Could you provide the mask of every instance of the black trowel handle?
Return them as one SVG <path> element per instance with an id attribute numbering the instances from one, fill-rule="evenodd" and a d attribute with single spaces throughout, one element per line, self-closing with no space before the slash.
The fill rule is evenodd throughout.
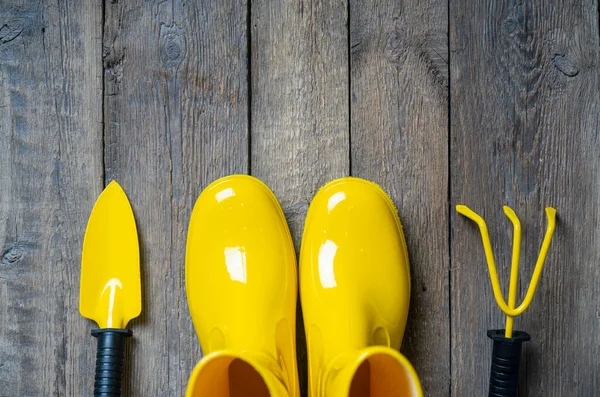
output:
<path id="1" fill-rule="evenodd" d="M 522 343 L 530 340 L 530 336 L 526 333 L 521 331 L 513 331 L 513 338 L 505 338 L 504 334 L 505 330 L 489 330 L 487 334 L 489 338 L 493 340 L 493 348 L 488 397 L 517 397 L 518 391 L 518 380 Z"/>
<path id="2" fill-rule="evenodd" d="M 92 331 L 92 336 L 96 337 L 98 342 L 97 347 L 96 364 L 94 388 L 94 397 L 121 397 L 122 381 L 124 363 L 125 343 L 127 338 L 132 336 L 132 331 L 127 329 L 107 328 L 97 329 Z"/>

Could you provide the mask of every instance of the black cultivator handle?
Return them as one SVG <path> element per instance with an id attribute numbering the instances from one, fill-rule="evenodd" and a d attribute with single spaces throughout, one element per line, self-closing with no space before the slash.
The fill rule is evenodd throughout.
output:
<path id="1" fill-rule="evenodd" d="M 516 397 L 518 393 L 518 380 L 522 343 L 530 340 L 530 335 L 525 332 L 519 331 L 513 331 L 512 338 L 505 338 L 505 330 L 489 330 L 487 334 L 489 338 L 493 340 L 493 348 L 488 397 Z"/>
<path id="2" fill-rule="evenodd" d="M 108 328 L 92 330 L 92 336 L 96 337 L 98 341 L 97 348 L 95 377 L 94 388 L 94 397 L 121 397 L 122 380 L 124 365 L 125 343 L 126 339 L 132 336 L 132 331 L 128 329 Z"/>

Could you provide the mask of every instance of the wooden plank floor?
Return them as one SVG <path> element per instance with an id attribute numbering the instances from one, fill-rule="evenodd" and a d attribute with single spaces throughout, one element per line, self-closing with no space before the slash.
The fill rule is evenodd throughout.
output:
<path id="1" fill-rule="evenodd" d="M 132 200 L 140 235 L 144 307 L 142 316 L 131 323 L 136 338 L 129 345 L 125 396 L 182 396 L 190 371 L 202 355 L 189 317 L 184 288 L 184 247 L 189 216 L 196 197 L 215 178 L 234 173 L 249 173 L 264 180 L 280 199 L 298 249 L 308 203 L 321 185 L 332 179 L 352 174 L 380 183 L 396 203 L 405 228 L 413 278 L 409 324 L 402 349 L 418 370 L 427 396 L 486 396 L 491 346 L 484 331 L 504 326 L 501 314 L 494 303 L 477 228 L 454 211 L 455 204 L 466 203 L 487 219 L 501 279 L 508 279 L 512 231 L 500 208 L 508 204 L 519 214 L 524 228 L 520 293 L 525 292 L 545 228 L 544 206 L 555 205 L 559 216 L 555 237 L 533 305 L 515 325 L 534 336 L 524 349 L 520 396 L 597 396 L 600 389 L 600 43 L 598 1 L 569 0 L 553 4 L 540 0 L 517 1 L 361 0 L 319 1 L 304 0 L 134 1 L 0 0 L 0 301 L 0 396 L 90 396 L 96 343 L 88 334 L 94 325 L 78 315 L 79 274 L 83 234 L 93 202 L 107 182 L 117 178 Z M 298 356 L 303 395 L 306 391 L 306 356 L 300 309 Z"/>

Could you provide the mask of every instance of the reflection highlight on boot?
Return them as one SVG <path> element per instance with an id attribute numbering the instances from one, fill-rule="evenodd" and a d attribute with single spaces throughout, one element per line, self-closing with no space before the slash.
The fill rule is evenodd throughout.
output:
<path id="1" fill-rule="evenodd" d="M 235 246 L 237 247 L 227 247 L 224 249 L 225 261 L 227 269 L 232 281 L 237 281 L 246 284 L 247 280 L 246 255 L 244 247 Z"/>
<path id="2" fill-rule="evenodd" d="M 319 262 L 319 276 L 322 288 L 333 288 L 337 286 L 336 279 L 335 281 L 334 262 L 335 258 L 338 247 L 334 242 L 330 240 L 326 240 L 321 246 L 319 250 L 318 258 Z"/>

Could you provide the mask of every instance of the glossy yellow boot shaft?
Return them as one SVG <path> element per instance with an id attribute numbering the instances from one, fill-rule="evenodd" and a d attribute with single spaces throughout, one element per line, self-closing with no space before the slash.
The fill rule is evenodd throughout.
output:
<path id="1" fill-rule="evenodd" d="M 386 194 L 375 184 L 359 178 L 343 178 L 329 183 L 318 192 L 310 205 L 305 225 L 300 258 L 300 289 L 307 341 L 309 364 L 309 397 L 354 397 L 368 389 L 371 397 L 388 396 L 421 396 L 421 388 L 416 373 L 406 358 L 396 351 L 401 346 L 409 308 L 410 290 L 410 275 L 407 251 L 402 228 L 393 204 Z"/>
<path id="2" fill-rule="evenodd" d="M 361 349 L 351 349 L 337 356 L 325 370 L 322 384 L 323 390 L 322 396 L 335 397 L 422 397 L 420 382 L 416 373 L 410 362 L 403 355 L 393 348 L 385 346 L 371 346 Z"/>
<path id="3" fill-rule="evenodd" d="M 191 316 L 205 356 L 193 372 L 188 385 L 188 396 L 228 397 L 236 395 L 235 388 L 238 384 L 255 385 L 254 391 L 247 387 L 243 395 L 295 397 L 299 395 L 296 365 L 295 330 L 297 283 L 295 252 L 283 212 L 271 190 L 256 178 L 242 175 L 234 175 L 217 180 L 207 187 L 199 197 L 193 211 L 188 232 L 186 255 L 186 289 Z"/>
<path id="4" fill-rule="evenodd" d="M 288 391 L 290 387 L 284 381 L 288 376 L 280 364 L 267 354 L 258 353 L 242 350 L 238 351 L 220 350 L 204 357 L 194 369 L 188 383 L 186 397 L 285 397 L 295 395 Z"/>

